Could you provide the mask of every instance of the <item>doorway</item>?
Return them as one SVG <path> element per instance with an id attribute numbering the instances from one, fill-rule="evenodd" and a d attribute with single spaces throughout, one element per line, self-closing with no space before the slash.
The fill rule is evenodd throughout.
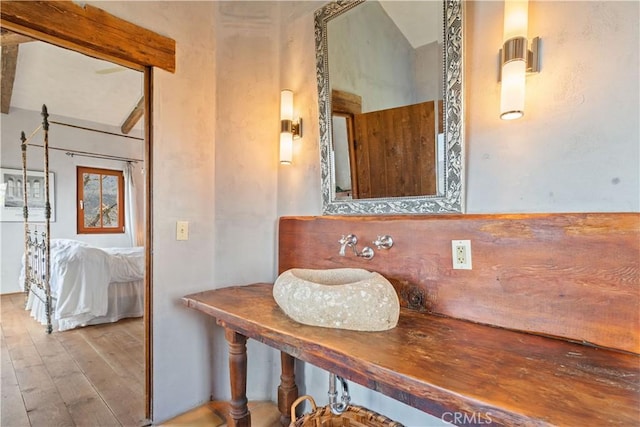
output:
<path id="1" fill-rule="evenodd" d="M 79 52 L 126 67 L 143 72 L 144 137 L 145 189 L 144 205 L 145 287 L 145 334 L 145 417 L 150 418 L 152 411 L 152 372 L 153 368 L 152 345 L 152 268 L 153 262 L 151 249 L 153 245 L 151 224 L 153 216 L 151 196 L 153 177 L 153 109 L 153 68 L 157 67 L 171 72 L 175 72 L 175 41 L 118 18 L 90 5 L 81 6 L 71 2 L 3 2 L 0 20 L 1 27 L 19 34 Z"/>
<path id="2" fill-rule="evenodd" d="M 145 148 L 143 110 L 138 114 L 137 106 L 144 93 L 143 73 L 2 29 L 2 45 L 3 106 L 2 125 L 2 165 L 17 168 L 24 152 L 27 171 L 42 171 L 44 159 L 42 131 L 31 132 L 42 127 L 41 105 L 47 105 L 49 135 L 47 157 L 51 180 L 48 188 L 54 214 L 50 226 L 51 282 L 53 294 L 64 297 L 54 300 L 51 310 L 55 335 L 49 339 L 50 346 L 58 350 L 55 357 L 69 363 L 46 366 L 58 390 L 67 389 L 65 381 L 71 365 L 81 369 L 73 372 L 81 384 L 93 385 L 76 390 L 96 401 L 106 403 L 111 412 L 94 408 L 105 417 L 117 415 L 119 422 L 140 424 L 145 420 L 144 299 L 144 154 Z M 3 238 L 3 276 L 12 278 L 2 282 L 2 293 L 22 292 L 18 277 L 24 247 L 20 235 L 25 235 L 23 222 L 1 222 Z M 14 338 L 8 345 L 9 355 L 17 363 L 19 388 L 23 393 L 24 407 L 33 408 L 36 401 L 29 391 L 34 378 L 20 374 L 20 353 L 25 352 L 38 361 L 38 356 Z M 28 306 L 32 319 L 25 313 L 23 325 L 14 325 L 14 335 L 45 333 L 39 323 L 48 319 L 30 295 Z M 103 248 L 109 261 L 110 279 L 88 256 Z M 32 204 L 44 197 L 44 186 L 27 185 L 27 196 Z M 86 423 L 88 419 L 77 419 L 77 406 L 55 412 L 70 413 L 74 423 Z M 19 135 L 22 130 L 30 137 L 25 151 L 21 154 Z M 110 387 L 117 383 L 127 401 L 125 406 Z M 32 424 L 43 418 L 37 411 L 27 411 Z M 102 301 L 107 301 L 104 315 L 96 317 Z M 37 235 L 40 224 L 34 222 L 28 228 Z M 88 245 L 93 252 L 78 251 L 82 245 Z M 72 329 L 87 323 L 91 325 L 81 331 Z M 106 289 L 104 296 L 94 299 L 100 289 Z M 78 271 L 75 281 L 73 273 L 80 265 L 87 268 Z M 77 261 L 66 257 L 67 253 L 75 253 Z M 100 376 L 109 376 L 113 381 L 103 382 Z M 70 421 L 62 418 L 49 421 L 65 423 Z M 12 81 L 9 90 L 5 86 L 10 77 Z M 42 358 L 43 366 L 51 359 Z M 68 299 L 69 295 L 77 296 L 77 300 Z M 68 398 L 55 400 L 69 402 Z"/>

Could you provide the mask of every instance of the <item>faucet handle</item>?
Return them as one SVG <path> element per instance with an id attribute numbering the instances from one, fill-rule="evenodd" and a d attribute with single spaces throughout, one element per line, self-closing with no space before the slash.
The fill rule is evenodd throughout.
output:
<path id="1" fill-rule="evenodd" d="M 367 246 L 365 246 L 360 253 L 357 253 L 357 251 L 356 251 L 356 255 L 365 259 L 370 260 L 374 257 L 375 254 L 373 249 Z"/>
<path id="2" fill-rule="evenodd" d="M 393 245 L 393 240 L 391 236 L 389 235 L 385 235 L 381 236 L 378 236 L 376 240 L 372 242 L 378 249 L 390 249 Z"/>

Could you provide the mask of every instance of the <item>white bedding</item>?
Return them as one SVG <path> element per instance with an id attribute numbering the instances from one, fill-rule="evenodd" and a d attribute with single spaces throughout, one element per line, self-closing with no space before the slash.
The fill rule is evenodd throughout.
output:
<path id="1" fill-rule="evenodd" d="M 82 242 L 66 239 L 51 239 L 51 293 L 54 300 L 53 306 L 52 319 L 56 321 L 59 331 L 90 323 L 92 319 L 103 318 L 107 321 L 113 321 L 136 314 L 142 315 L 142 281 L 144 274 L 144 252 L 142 247 L 122 248 L 97 248 Z M 27 308 L 32 310 L 32 315 L 42 322 L 41 313 L 44 309 L 37 301 L 36 297 L 30 294 Z M 110 293 L 111 283 L 130 283 L 126 291 L 114 289 Z M 124 294 L 135 299 L 134 309 L 122 302 Z M 126 308 L 127 314 L 116 312 L 109 306 L 116 304 Z M 25 283 L 21 276 L 21 283 Z"/>

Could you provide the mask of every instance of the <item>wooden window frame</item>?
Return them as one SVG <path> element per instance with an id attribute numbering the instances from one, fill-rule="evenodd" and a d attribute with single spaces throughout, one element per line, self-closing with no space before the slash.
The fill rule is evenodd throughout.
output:
<path id="1" fill-rule="evenodd" d="M 125 199 L 124 195 L 125 191 L 124 176 L 124 172 L 120 170 L 93 167 L 77 166 L 76 178 L 77 186 L 76 198 L 77 220 L 77 234 L 121 234 L 125 233 Z M 84 192 L 84 184 L 83 175 L 87 173 L 100 175 L 115 176 L 118 178 L 118 226 L 114 227 L 86 227 L 84 223 L 84 208 L 83 204 Z"/>

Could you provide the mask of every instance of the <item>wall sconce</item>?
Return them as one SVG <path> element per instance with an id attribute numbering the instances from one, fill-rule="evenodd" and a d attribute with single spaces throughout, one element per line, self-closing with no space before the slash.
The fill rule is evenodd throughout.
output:
<path id="1" fill-rule="evenodd" d="M 281 121 L 280 142 L 280 164 L 292 164 L 293 146 L 293 139 L 299 139 L 302 135 L 302 118 L 294 122 L 293 117 L 293 92 L 289 90 L 281 90 L 280 117 Z"/>
<path id="2" fill-rule="evenodd" d="M 501 105 L 500 110 L 500 118 L 504 120 L 512 120 L 520 118 L 524 115 L 525 95 L 525 76 L 527 72 L 539 72 L 539 36 L 532 39 L 531 50 L 529 50 L 527 37 L 528 23 L 528 0 L 505 0 L 504 17 L 503 47 L 500 52 Z"/>

